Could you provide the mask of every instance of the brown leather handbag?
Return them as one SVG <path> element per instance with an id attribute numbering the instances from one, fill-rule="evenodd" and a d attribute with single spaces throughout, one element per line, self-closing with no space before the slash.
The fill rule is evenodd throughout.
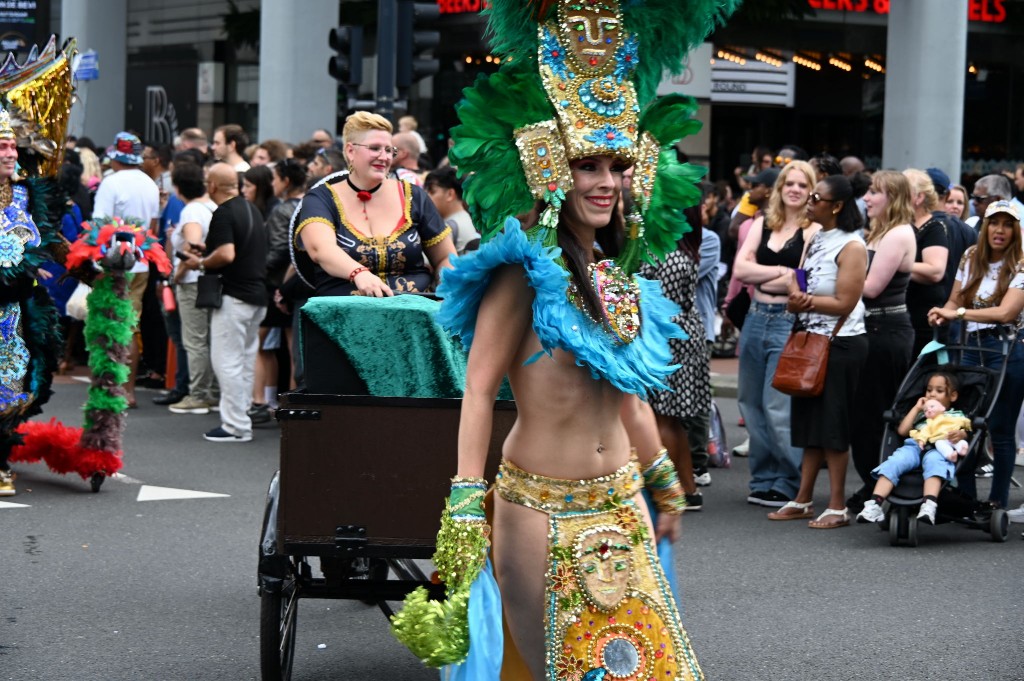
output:
<path id="1" fill-rule="evenodd" d="M 804 330 L 796 330 L 792 331 L 781 353 L 771 385 L 781 392 L 794 397 L 815 397 L 821 395 L 824 389 L 832 338 L 836 336 L 846 319 L 845 314 L 838 322 L 830 335 L 817 334 Z"/>

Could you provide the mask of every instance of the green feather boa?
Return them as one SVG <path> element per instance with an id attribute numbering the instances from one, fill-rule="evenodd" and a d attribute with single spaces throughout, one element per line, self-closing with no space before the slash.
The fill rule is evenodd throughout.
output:
<path id="1" fill-rule="evenodd" d="M 83 429 L 88 431 L 93 425 L 92 412 L 99 411 L 121 413 L 127 409 L 126 397 L 111 394 L 106 385 L 123 385 L 129 377 L 129 366 L 112 358 L 110 351 L 114 345 L 127 346 L 131 341 L 134 322 L 134 311 L 130 300 L 115 294 L 112 275 L 98 277 L 87 300 L 88 312 L 84 332 L 89 358 L 89 365 L 93 376 L 100 379 L 99 384 L 90 386 L 86 403 L 83 408 L 85 416 Z M 127 274 L 126 278 L 129 282 L 132 275 Z"/>

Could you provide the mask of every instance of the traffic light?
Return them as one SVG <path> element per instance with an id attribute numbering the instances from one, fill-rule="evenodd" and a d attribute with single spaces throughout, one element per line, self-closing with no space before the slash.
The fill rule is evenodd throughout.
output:
<path id="1" fill-rule="evenodd" d="M 436 48 L 440 42 L 440 33 L 436 30 L 431 30 L 425 26 L 437 20 L 441 11 L 436 2 L 415 2 L 411 0 L 398 0 L 397 15 L 397 46 L 396 85 L 400 91 L 408 89 L 412 84 L 423 78 L 436 74 L 439 70 L 440 64 L 437 59 L 424 57 L 422 53 Z"/>
<path id="2" fill-rule="evenodd" d="M 343 25 L 332 29 L 329 34 L 329 44 L 336 54 L 329 59 L 328 69 L 330 76 L 347 86 L 358 86 L 362 80 L 363 27 Z"/>

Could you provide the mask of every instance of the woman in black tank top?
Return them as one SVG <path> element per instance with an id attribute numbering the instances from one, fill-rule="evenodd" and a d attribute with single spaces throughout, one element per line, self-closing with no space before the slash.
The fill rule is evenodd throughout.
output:
<path id="1" fill-rule="evenodd" d="M 802 259 L 805 243 L 820 226 L 808 219 L 806 206 L 815 174 L 807 162 L 793 161 L 782 170 L 774 186 L 765 215 L 756 219 L 737 255 L 734 271 L 739 280 L 754 287 L 752 305 L 744 323 L 740 339 L 739 406 L 748 430 L 750 476 L 748 503 L 778 508 L 793 499 L 799 487 L 802 450 L 792 447 L 790 433 L 790 398 L 771 387 L 779 356 L 793 326 L 795 316 L 785 310 L 788 297 L 787 287 Z"/>
<path id="2" fill-rule="evenodd" d="M 853 464 L 865 485 L 846 502 L 850 511 L 858 514 L 875 482 L 871 470 L 878 465 L 884 425 L 882 419 L 883 412 L 890 407 L 901 382 L 910 366 L 913 332 L 906 306 L 906 293 L 917 244 L 912 226 L 913 213 L 909 182 L 900 172 L 880 171 L 874 175 L 872 184 L 865 196 L 871 228 L 867 236 L 869 267 L 864 287 L 865 323 L 868 340 L 868 354 L 857 388 L 855 402 L 859 406 L 851 415 L 851 445 Z"/>

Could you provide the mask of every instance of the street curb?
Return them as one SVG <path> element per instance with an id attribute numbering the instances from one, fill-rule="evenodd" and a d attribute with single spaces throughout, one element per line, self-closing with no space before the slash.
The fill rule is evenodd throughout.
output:
<path id="1" fill-rule="evenodd" d="M 715 397 L 733 398 L 737 398 L 737 376 L 734 374 L 721 374 L 711 372 L 710 377 L 712 392 Z"/>

